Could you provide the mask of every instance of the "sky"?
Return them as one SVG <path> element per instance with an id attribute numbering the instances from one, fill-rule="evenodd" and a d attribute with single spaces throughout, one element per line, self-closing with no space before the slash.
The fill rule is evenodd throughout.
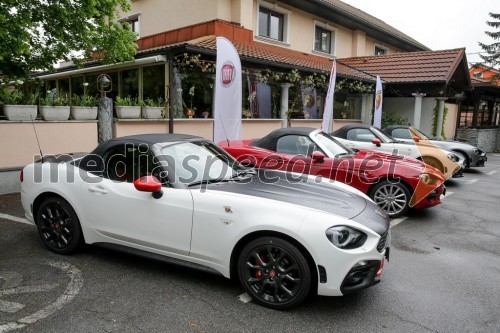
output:
<path id="1" fill-rule="evenodd" d="M 496 31 L 491 27 L 487 25 L 485 21 L 492 20 L 488 13 L 500 13 L 500 0 L 421 0 L 417 1 L 397 0 L 341 0 L 344 2 L 378 18 L 433 50 L 453 49 L 465 47 L 467 59 L 469 63 L 481 62 L 480 57 L 474 53 L 483 52 L 478 42 L 491 44 L 495 41 L 483 32 L 488 31 Z"/>

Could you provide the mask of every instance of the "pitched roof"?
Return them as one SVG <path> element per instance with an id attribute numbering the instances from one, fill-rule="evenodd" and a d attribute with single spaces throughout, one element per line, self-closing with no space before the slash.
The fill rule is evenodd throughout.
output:
<path id="1" fill-rule="evenodd" d="M 431 82 L 443 82 L 448 83 L 451 79 L 458 67 L 465 60 L 465 48 L 451 50 L 433 51 L 410 52 L 387 55 L 349 58 L 340 59 L 337 61 L 375 76 L 378 75 L 384 80 L 389 83 Z"/>
<path id="2" fill-rule="evenodd" d="M 394 36 L 398 38 L 403 40 L 408 43 L 413 44 L 423 50 L 430 50 L 429 48 L 407 35 L 381 20 L 355 7 L 341 1 L 337 0 L 317 0 L 318 2 L 322 2 L 335 9 L 339 10 L 344 13 L 353 16 L 353 18 L 358 20 L 366 24 L 366 23 L 374 26 L 386 33 Z"/>
<path id="3" fill-rule="evenodd" d="M 311 54 L 291 50 L 281 47 L 257 42 L 243 43 L 233 41 L 233 44 L 237 50 L 242 60 L 260 62 L 264 62 L 270 65 L 286 65 L 292 68 L 296 68 L 304 70 L 311 70 L 329 72 L 332 66 L 332 59 Z M 373 82 L 376 78 L 373 76 L 341 63 L 337 63 L 337 72 L 339 76 Z M 216 36 L 208 36 L 189 41 L 185 44 L 192 48 L 207 50 L 215 54 L 216 52 Z"/>

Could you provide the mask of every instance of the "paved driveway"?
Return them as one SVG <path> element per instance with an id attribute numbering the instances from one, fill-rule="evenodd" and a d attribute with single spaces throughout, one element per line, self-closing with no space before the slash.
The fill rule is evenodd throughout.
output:
<path id="1" fill-rule="evenodd" d="M 441 206 L 418 212 L 392 221 L 392 239 L 391 262 L 387 264 L 380 284 L 356 294 L 337 298 L 317 297 L 290 311 L 272 311 L 250 302 L 246 304 L 238 298 L 244 291 L 238 284 L 213 275 L 91 246 L 72 256 L 55 255 L 44 248 L 34 226 L 24 223 L 18 194 L 0 196 L 0 331 L 66 332 L 270 332 L 500 332 L 500 221 L 499 217 L 500 189 L 500 155 L 491 155 L 486 167 L 468 172 L 464 178 L 448 181 L 448 193 Z"/>

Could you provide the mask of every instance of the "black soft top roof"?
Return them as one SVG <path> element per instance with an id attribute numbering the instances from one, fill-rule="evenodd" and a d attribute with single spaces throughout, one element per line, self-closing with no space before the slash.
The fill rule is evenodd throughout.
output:
<path id="1" fill-rule="evenodd" d="M 304 127 L 286 127 L 288 128 L 283 128 L 275 130 L 270 133 L 264 137 L 253 142 L 250 144 L 253 146 L 269 150 L 276 151 L 277 142 L 279 138 L 288 135 L 302 135 L 307 136 L 312 132 L 317 130 L 316 128 Z"/>
<path id="2" fill-rule="evenodd" d="M 105 152 L 111 147 L 117 144 L 123 143 L 140 144 L 146 144 L 151 145 L 159 143 L 169 142 L 188 141 L 205 141 L 207 140 L 201 137 L 183 134 L 166 134 L 159 133 L 155 134 L 144 134 L 127 136 L 115 138 L 102 143 L 97 146 L 91 154 L 94 154 L 100 156 Z"/>
<path id="3" fill-rule="evenodd" d="M 353 124 L 351 125 L 346 125 L 342 127 L 331 133 L 329 134 L 332 136 L 333 136 L 345 139 L 347 138 L 347 132 L 352 129 L 358 128 L 362 128 L 369 129 L 373 126 L 369 125 L 359 124 Z"/>

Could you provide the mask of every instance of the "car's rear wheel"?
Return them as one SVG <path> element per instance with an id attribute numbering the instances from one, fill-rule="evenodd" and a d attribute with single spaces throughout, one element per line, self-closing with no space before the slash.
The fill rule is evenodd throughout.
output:
<path id="1" fill-rule="evenodd" d="M 62 198 L 52 197 L 44 200 L 40 206 L 36 214 L 36 221 L 39 234 L 44 244 L 52 251 L 59 254 L 68 254 L 73 252 L 78 248 L 82 235 L 79 219 L 70 204 Z"/>
<path id="2" fill-rule="evenodd" d="M 376 184 L 370 192 L 370 198 L 386 212 L 392 218 L 398 217 L 406 213 L 409 208 L 409 204 L 411 197 L 410 192 L 404 184 L 394 181 L 383 180 Z"/>
<path id="3" fill-rule="evenodd" d="M 311 286 L 311 269 L 306 259 L 299 249 L 289 242 L 283 239 L 274 237 L 263 237 L 251 241 L 241 250 L 238 260 L 238 274 L 241 283 L 251 297 L 258 303 L 267 307 L 277 309 L 286 309 L 297 305 L 303 301 L 309 293 Z"/>

